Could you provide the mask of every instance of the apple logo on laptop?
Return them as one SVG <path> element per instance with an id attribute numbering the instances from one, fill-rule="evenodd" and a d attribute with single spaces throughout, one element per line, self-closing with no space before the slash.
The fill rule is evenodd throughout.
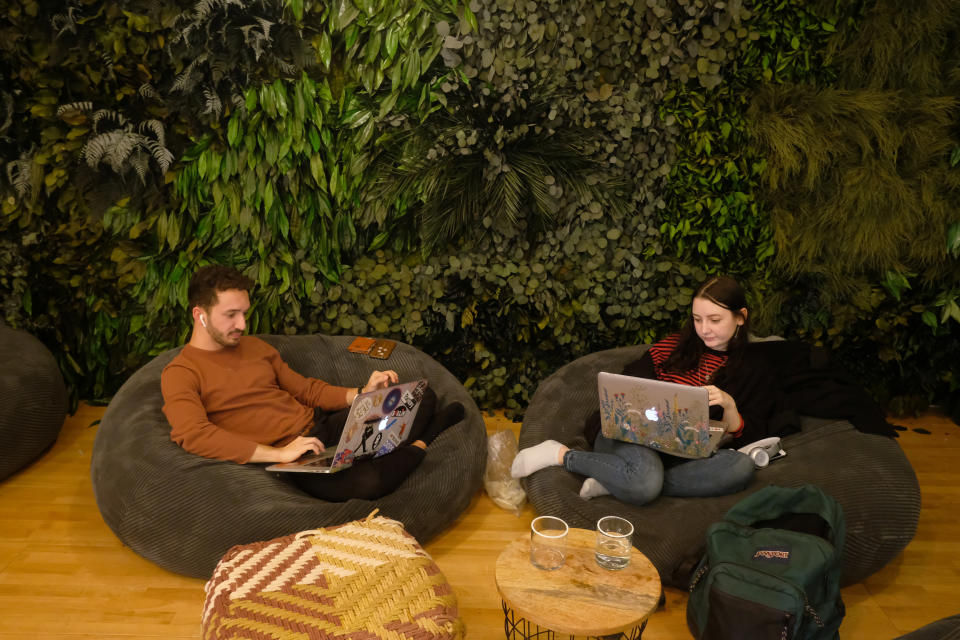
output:
<path id="1" fill-rule="evenodd" d="M 659 417 L 657 411 L 655 407 L 651 408 L 645 409 L 645 415 L 648 420 L 653 421 L 658 421 Z"/>

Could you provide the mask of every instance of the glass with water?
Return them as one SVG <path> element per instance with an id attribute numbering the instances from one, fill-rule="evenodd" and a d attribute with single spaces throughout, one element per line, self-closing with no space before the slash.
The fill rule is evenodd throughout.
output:
<path id="1" fill-rule="evenodd" d="M 634 528 L 630 521 L 616 516 L 607 516 L 602 518 L 597 522 L 597 526 L 595 558 L 598 565 L 606 569 L 617 570 L 625 568 L 629 565 L 632 546 L 632 536 Z"/>

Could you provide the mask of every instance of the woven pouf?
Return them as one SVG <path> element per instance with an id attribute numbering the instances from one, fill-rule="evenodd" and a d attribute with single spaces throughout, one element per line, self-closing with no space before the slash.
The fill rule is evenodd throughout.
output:
<path id="1" fill-rule="evenodd" d="M 207 584 L 201 632 L 204 640 L 243 638 L 298 639 L 426 640 L 463 638 L 464 630 L 453 591 L 436 564 L 397 520 L 373 516 L 334 527 L 307 531 L 264 542 L 235 546 L 224 555 Z"/>

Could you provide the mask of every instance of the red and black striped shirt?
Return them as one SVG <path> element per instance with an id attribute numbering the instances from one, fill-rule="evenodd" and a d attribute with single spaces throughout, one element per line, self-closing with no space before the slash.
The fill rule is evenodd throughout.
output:
<path id="1" fill-rule="evenodd" d="M 653 362 L 656 379 L 691 386 L 702 386 L 710 384 L 713 376 L 728 361 L 728 355 L 713 351 L 705 351 L 700 358 L 697 368 L 685 371 L 664 370 L 663 365 L 677 346 L 680 334 L 676 333 L 669 336 L 651 346 L 649 352 Z"/>

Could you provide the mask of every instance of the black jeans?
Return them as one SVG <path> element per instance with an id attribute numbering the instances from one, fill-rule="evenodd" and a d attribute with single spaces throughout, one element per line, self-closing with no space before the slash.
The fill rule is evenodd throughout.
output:
<path id="1" fill-rule="evenodd" d="M 405 441 L 393 451 L 380 457 L 364 459 L 343 470 L 328 474 L 306 473 L 292 473 L 294 482 L 306 493 L 327 501 L 340 502 L 354 498 L 370 500 L 381 497 L 395 490 L 422 461 L 425 456 L 425 450 L 412 444 L 429 424 L 436 410 L 437 396 L 431 388 L 426 387 L 418 412 Z M 326 447 L 335 447 L 339 440 L 350 410 L 350 408 L 331 413 L 317 411 L 315 424 L 308 435 L 318 437 Z"/>

